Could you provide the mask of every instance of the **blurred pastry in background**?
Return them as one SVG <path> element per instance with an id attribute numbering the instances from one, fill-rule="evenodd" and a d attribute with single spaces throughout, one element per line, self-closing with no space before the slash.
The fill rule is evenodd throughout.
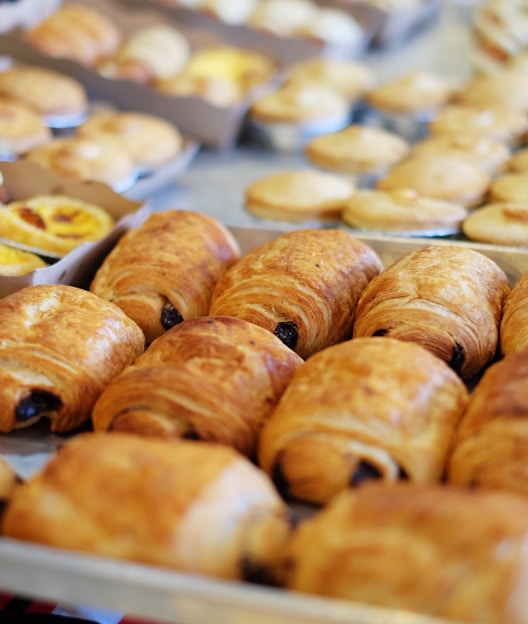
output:
<path id="1" fill-rule="evenodd" d="M 499 202 L 514 202 L 526 203 L 528 200 L 528 171 L 522 172 L 507 172 L 498 177 L 491 185 L 489 192 L 490 201 Z"/>
<path id="2" fill-rule="evenodd" d="M 358 21 L 350 14 L 340 9 L 331 7 L 319 7 L 318 11 L 313 17 L 292 31 L 295 36 L 308 38 L 317 42 L 325 46 L 344 49 L 357 50 L 364 40 L 364 33 Z"/>
<path id="3" fill-rule="evenodd" d="M 239 84 L 229 79 L 212 76 L 195 76 L 189 75 L 184 72 L 180 74 L 156 81 L 153 86 L 157 90 L 167 95 L 171 95 L 177 97 L 197 97 L 202 99 L 215 106 L 226 108 L 233 106 L 241 102 L 245 94 Z"/>
<path id="4" fill-rule="evenodd" d="M 29 273 L 38 268 L 46 267 L 47 263 L 40 257 L 34 253 L 20 249 L 1 243 L 0 244 L 0 276 L 19 276 Z"/>
<path id="5" fill-rule="evenodd" d="M 52 136 L 51 131 L 44 123 L 42 118 L 35 109 L 23 102 L 0 96 L 0 160 L 11 160 L 33 148 L 50 140 Z"/>
<path id="6" fill-rule="evenodd" d="M 200 11 L 209 15 L 225 23 L 233 25 L 244 24 L 259 4 L 259 0 L 201 0 L 198 7 Z"/>
<path id="7" fill-rule="evenodd" d="M 462 225 L 462 229 L 467 238 L 474 241 L 500 245 L 507 245 L 528 247 L 528 196 L 524 203 L 518 203 L 496 202 L 484 205 L 473 211 L 467 216 Z"/>
<path id="8" fill-rule="evenodd" d="M 506 168 L 510 171 L 520 173 L 528 173 L 528 148 L 524 148 L 517 151 L 513 153 L 509 159 L 506 164 Z"/>
<path id="9" fill-rule="evenodd" d="M 526 270 L 516 281 L 508 296 L 504 305 L 503 314 L 500 327 L 500 348 L 501 352 L 504 356 L 524 350 L 528 347 L 528 273 Z"/>
<path id="10" fill-rule="evenodd" d="M 501 107 L 528 114 L 528 73 L 509 68 L 487 75 L 478 75 L 469 80 L 457 94 L 455 99 L 456 103 L 466 106 L 489 107 Z"/>
<path id="11" fill-rule="evenodd" d="M 279 36 L 292 36 L 295 31 L 309 23 L 318 15 L 318 6 L 311 0 L 289 0 L 287 3 L 282 0 L 261 0 L 247 21 L 247 25 L 269 32 Z"/>

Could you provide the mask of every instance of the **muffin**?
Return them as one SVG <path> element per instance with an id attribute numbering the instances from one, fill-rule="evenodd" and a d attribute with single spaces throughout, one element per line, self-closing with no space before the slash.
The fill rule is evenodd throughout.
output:
<path id="1" fill-rule="evenodd" d="M 528 246 L 528 194 L 525 203 L 513 203 L 497 202 L 484 205 L 467 216 L 462 225 L 462 229 L 465 235 L 471 240 L 486 243 L 502 245 L 523 246 Z"/>

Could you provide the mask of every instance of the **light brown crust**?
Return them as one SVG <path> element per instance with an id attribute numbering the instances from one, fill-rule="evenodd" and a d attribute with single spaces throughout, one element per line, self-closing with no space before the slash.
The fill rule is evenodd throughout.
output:
<path id="1" fill-rule="evenodd" d="M 498 346 L 499 325 L 505 300 L 510 290 L 506 274 L 495 262 L 475 250 L 447 245 L 426 247 L 407 253 L 370 282 L 363 292 L 357 307 L 354 325 L 354 337 L 385 335 L 407 341 L 417 342 L 448 363 L 464 378 L 472 378 L 494 357 Z"/>
<path id="2" fill-rule="evenodd" d="M 40 115 L 31 107 L 22 102 L 9 98 L 0 96 L 0 154 L 11 156 L 18 156 L 35 147 L 51 139 L 51 131 L 44 123 Z"/>
<path id="3" fill-rule="evenodd" d="M 528 171 L 523 172 L 517 172 L 505 173 L 492 182 L 489 192 L 490 201 L 495 202 L 506 202 L 513 203 L 517 202 L 524 203 L 528 203 Z"/>
<path id="4" fill-rule="evenodd" d="M 247 569 L 271 567 L 288 530 L 284 505 L 265 475 L 245 458 L 227 447 L 203 443 L 150 440 L 127 434 L 85 433 L 74 438 L 61 448 L 44 469 L 18 488 L 7 509 L 2 528 L 5 536 L 46 545 L 232 579 L 242 579 Z"/>
<path id="5" fill-rule="evenodd" d="M 0 371 L 0 431 L 8 432 L 15 428 L 27 426 L 44 417 L 51 419 L 51 430 L 57 432 L 73 430 L 88 420 L 92 406 L 107 383 L 144 350 L 144 338 L 140 329 L 115 306 L 80 288 L 62 285 L 39 285 L 27 287 L 0 300 L 0 360 L 2 364 Z"/>
<path id="6" fill-rule="evenodd" d="M 502 354 L 506 355 L 520 351 L 528 346 L 528 273 L 525 273 L 517 280 L 512 289 L 505 302 L 503 312 L 500 328 L 500 347 Z"/>
<path id="7" fill-rule="evenodd" d="M 215 288 L 209 313 L 213 315 L 232 316 L 252 322 L 278 335 L 284 330 L 294 335 L 286 343 L 304 359 L 313 353 L 350 336 L 356 303 L 364 287 L 381 269 L 381 262 L 376 253 L 367 245 L 354 239 L 352 235 L 342 230 L 309 228 L 285 233 L 251 251 L 226 273 Z"/>
<path id="8" fill-rule="evenodd" d="M 471 240 L 492 244 L 518 246 L 528 246 L 528 200 L 524 204 L 518 203 L 497 202 L 485 205 L 470 213 L 462 224 L 462 229 L 465 235 Z"/>
<path id="9" fill-rule="evenodd" d="M 168 324 L 162 325 L 162 315 L 168 306 L 180 313 L 181 320 L 207 315 L 213 289 L 226 270 L 238 260 L 240 252 L 236 241 L 227 228 L 214 218 L 194 212 L 181 210 L 168 210 L 151 214 L 141 226 L 126 233 L 102 263 L 91 284 L 90 290 L 98 296 L 113 302 L 138 323 L 144 332 L 148 343 L 165 332 Z"/>
<path id="10" fill-rule="evenodd" d="M 243 320 L 225 317 L 202 317 L 185 321 L 158 338 L 136 362 L 107 386 L 94 407 L 92 417 L 95 430 L 131 431 L 140 435 L 169 438 L 188 437 L 227 444 L 248 455 L 253 454 L 258 433 L 303 360 L 269 332 Z"/>

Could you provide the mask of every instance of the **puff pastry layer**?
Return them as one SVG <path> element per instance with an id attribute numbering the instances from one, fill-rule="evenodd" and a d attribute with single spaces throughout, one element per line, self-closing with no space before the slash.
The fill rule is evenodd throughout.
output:
<path id="1" fill-rule="evenodd" d="M 501 352 L 505 355 L 519 351 L 528 346 L 528 273 L 524 273 L 517 281 L 514 285 L 505 302 L 500 327 L 500 344 Z"/>

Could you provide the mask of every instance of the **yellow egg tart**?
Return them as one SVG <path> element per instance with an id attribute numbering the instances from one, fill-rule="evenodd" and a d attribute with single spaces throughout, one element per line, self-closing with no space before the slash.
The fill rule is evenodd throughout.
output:
<path id="1" fill-rule="evenodd" d="M 23 275 L 32 271 L 37 268 L 46 267 L 47 265 L 45 261 L 37 255 L 33 253 L 19 249 L 0 243 L 0 276 L 16 276 Z"/>

